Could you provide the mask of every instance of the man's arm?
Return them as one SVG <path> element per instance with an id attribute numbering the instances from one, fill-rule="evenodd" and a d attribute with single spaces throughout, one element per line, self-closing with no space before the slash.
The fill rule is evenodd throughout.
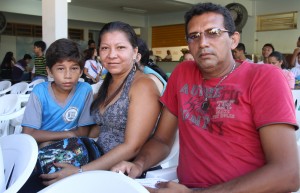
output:
<path id="1" fill-rule="evenodd" d="M 193 190 L 184 188 L 182 185 L 174 184 L 174 182 L 162 183 L 158 185 L 159 190 L 149 189 L 152 192 L 156 192 L 156 193 L 169 191 L 174 193 L 179 192 L 176 190 L 183 189 L 185 193 L 191 192 L 212 193 L 233 193 L 252 192 L 259 193 L 282 192 L 289 192 L 296 191 L 299 187 L 299 157 L 297 147 L 294 126 L 283 124 L 276 124 L 263 127 L 259 131 L 262 146 L 265 154 L 266 164 L 260 168 L 243 176 L 238 177 L 230 181 L 202 190 Z"/>

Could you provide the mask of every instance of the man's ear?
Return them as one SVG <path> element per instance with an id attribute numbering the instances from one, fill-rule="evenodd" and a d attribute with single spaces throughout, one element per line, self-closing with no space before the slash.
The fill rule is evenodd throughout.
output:
<path id="1" fill-rule="evenodd" d="M 238 32 L 234 32 L 234 33 L 231 37 L 231 50 L 235 49 L 237 46 L 240 40 L 240 33 Z"/>

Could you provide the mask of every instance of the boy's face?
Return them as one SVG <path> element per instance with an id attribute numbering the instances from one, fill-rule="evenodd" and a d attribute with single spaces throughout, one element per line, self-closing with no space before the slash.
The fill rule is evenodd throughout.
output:
<path id="1" fill-rule="evenodd" d="M 36 46 L 35 47 L 34 45 L 33 50 L 36 56 L 37 54 L 39 56 L 42 52 L 41 48 Z"/>
<path id="2" fill-rule="evenodd" d="M 53 68 L 49 69 L 47 66 L 47 71 L 51 78 L 52 77 L 54 79 L 55 89 L 56 87 L 57 91 L 64 92 L 70 92 L 76 84 L 77 84 L 78 80 L 82 74 L 82 70 L 80 68 L 79 64 L 78 64 L 73 61 L 65 60 L 61 62 L 58 62 L 51 67 Z"/>

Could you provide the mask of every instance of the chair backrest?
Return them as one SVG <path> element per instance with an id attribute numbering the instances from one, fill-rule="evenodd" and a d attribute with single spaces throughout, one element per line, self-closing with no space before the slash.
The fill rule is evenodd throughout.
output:
<path id="1" fill-rule="evenodd" d="M 11 86 L 11 88 L 10 93 L 13 94 L 26 94 L 26 93 L 28 89 L 28 83 L 26 82 L 20 82 L 18 83 L 17 83 Z"/>
<path id="2" fill-rule="evenodd" d="M 92 84 L 91 86 L 93 90 L 93 93 L 94 95 L 97 94 L 103 82 L 103 80 L 99 80 L 99 82 L 95 84 Z"/>
<path id="3" fill-rule="evenodd" d="M 0 143 L 2 151 L 5 173 L 4 172 L 5 178 L 5 183 L 8 187 L 4 193 L 14 193 L 18 192 L 21 187 L 25 184 L 32 172 L 36 164 L 38 152 L 38 147 L 36 142 L 34 138 L 29 135 L 25 134 L 17 134 L 5 136 L 0 138 Z"/>
<path id="4" fill-rule="evenodd" d="M 31 92 L 34 87 L 38 84 L 46 81 L 43 79 L 37 79 L 33 81 L 28 84 L 28 90 L 26 91 Z"/>
<path id="5" fill-rule="evenodd" d="M 3 96 L 7 91 L 8 93 L 10 86 L 11 88 L 12 83 L 9 81 L 7 80 L 3 80 L 5 81 L 0 81 L 0 96 Z"/>
<path id="6" fill-rule="evenodd" d="M 118 193 L 124 192 L 129 193 L 149 193 L 143 186 L 133 179 L 124 175 L 115 172 L 99 170 L 95 171 L 88 171 L 69 176 L 53 184 L 38 192 L 39 193 L 56 193 L 60 192 L 69 193 L 79 193 L 86 192 L 91 193 L 95 192 Z"/>
<path id="7" fill-rule="evenodd" d="M 25 110 L 26 107 L 25 106 L 20 109 L 19 109 L 12 113 L 3 115 L 0 115 L 0 137 L 2 137 L 11 134 L 17 134 L 21 133 L 22 129 L 21 124 Z"/>
<path id="8" fill-rule="evenodd" d="M 4 90 L 10 87 L 12 84 L 10 81 L 6 80 L 2 81 L 0 81 L 0 91 Z"/>
<path id="9" fill-rule="evenodd" d="M 292 90 L 292 93 L 295 105 L 296 117 L 297 123 L 300 127 L 300 90 Z M 299 128 L 296 132 L 297 141 L 299 138 L 300 140 L 300 133 Z"/>
<path id="10" fill-rule="evenodd" d="M 13 112 L 15 111 L 17 107 L 18 97 L 16 94 L 6 94 L 8 95 L 4 95 L 0 97 L 0 115 L 8 114 Z"/>
<path id="11" fill-rule="evenodd" d="M 81 77 L 77 80 L 80 82 L 85 82 L 84 78 L 81 78 Z"/>
<path id="12" fill-rule="evenodd" d="M 19 94 L 7 94 L 1 97 L 0 98 L 0 137 L 8 135 L 14 133 L 20 133 L 21 131 L 21 127 L 20 127 L 24 112 L 25 108 L 24 102 L 28 101 L 28 97 L 27 95 Z"/>

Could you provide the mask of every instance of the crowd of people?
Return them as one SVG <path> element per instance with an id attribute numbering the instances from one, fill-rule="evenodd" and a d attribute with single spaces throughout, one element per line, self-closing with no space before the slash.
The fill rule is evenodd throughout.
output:
<path id="1" fill-rule="evenodd" d="M 46 81 L 35 86 L 28 101 L 22 122 L 23 132 L 32 136 L 37 142 L 40 148 L 59 140 L 66 138 L 84 136 L 97 139 L 97 143 L 104 153 L 101 157 L 79 168 L 67 163 L 52 163 L 61 170 L 54 173 L 40 174 L 34 171 L 26 183 L 19 192 L 36 192 L 70 175 L 91 170 L 102 170 L 121 171 L 133 178 L 142 177 L 143 173 L 155 166 L 168 155 L 173 144 L 178 129 L 179 131 L 179 157 L 177 170 L 178 182 L 158 182 L 155 188 L 146 188 L 152 193 L 168 192 L 177 193 L 199 192 L 203 193 L 234 192 L 294 192 L 300 187 L 299 160 L 295 131 L 298 127 L 295 115 L 295 109 L 290 90 L 295 84 L 289 81 L 294 77 L 288 69 L 282 54 L 274 49 L 273 44 L 265 44 L 262 50 L 263 64 L 256 64 L 245 58 L 245 45 L 240 42 L 240 34 L 236 31 L 234 22 L 228 8 L 211 3 L 198 3 L 185 13 L 185 34 L 188 46 L 183 53 L 182 62 L 177 65 L 169 78 L 154 62 L 146 42 L 136 35 L 133 28 L 127 23 L 116 21 L 105 24 L 99 32 L 99 40 L 97 50 L 94 42 L 89 42 L 90 47 L 83 53 L 77 43 L 68 39 L 59 39 L 52 43 L 43 55 L 46 46 L 40 42 L 34 45 L 35 57 L 33 76 L 43 78 L 51 77 L 54 81 Z M 103 69 L 108 71 L 97 94 L 93 96 L 91 85 L 99 81 Z M 17 68 L 26 70 L 24 66 L 32 58 L 24 56 Z M 5 68 L 14 68 L 16 63 L 11 53 Z M 87 81 L 83 82 L 77 81 L 84 74 Z M 295 65 L 300 61 L 293 58 Z M 43 61 L 46 72 L 41 68 Z"/>

